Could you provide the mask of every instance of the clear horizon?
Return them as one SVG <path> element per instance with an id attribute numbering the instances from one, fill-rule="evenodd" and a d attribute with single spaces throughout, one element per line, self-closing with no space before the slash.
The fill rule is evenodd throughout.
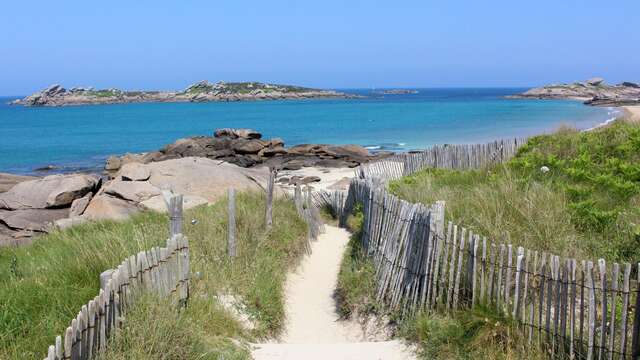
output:
<path id="1" fill-rule="evenodd" d="M 410 1 L 387 3 L 325 1 L 317 4 L 274 1 L 266 3 L 254 1 L 215 3 L 195 1 L 188 4 L 142 1 L 133 3 L 118 0 L 107 3 L 89 3 L 72 0 L 61 3 L 42 1 L 6 3 L 0 16 L 0 27 L 3 55 L 0 59 L 0 96 L 23 96 L 57 83 L 66 87 L 87 86 L 102 88 L 177 90 L 199 80 L 255 81 L 337 89 L 360 88 L 393 88 L 530 87 L 559 82 L 573 82 L 599 76 L 611 84 L 627 81 L 640 81 L 640 45 L 640 34 L 635 28 L 640 11 L 640 2 L 629 0 L 606 3 L 591 0 L 559 2 L 547 0 L 530 3 L 516 3 L 500 0 L 484 2 L 456 1 L 441 3 Z"/>

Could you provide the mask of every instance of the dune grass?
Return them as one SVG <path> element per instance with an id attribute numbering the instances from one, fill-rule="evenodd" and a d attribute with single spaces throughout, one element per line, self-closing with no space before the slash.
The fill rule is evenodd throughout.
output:
<path id="1" fill-rule="evenodd" d="M 363 253 L 360 239 L 363 219 L 364 219 L 361 206 L 357 205 L 347 220 L 347 227 L 352 233 L 340 266 L 336 291 L 336 299 L 340 316 L 344 318 L 349 318 L 354 315 L 361 316 L 378 313 L 380 309 L 380 304 L 375 301 L 375 293 L 376 289 L 375 276 L 375 269 L 372 260 Z"/>
<path id="2" fill-rule="evenodd" d="M 553 134 L 534 137 L 508 163 L 485 169 L 462 171 L 458 170 L 428 169 L 391 183 L 389 190 L 406 201 L 431 204 L 438 200 L 445 200 L 448 219 L 495 240 L 581 259 L 602 257 L 615 261 L 635 261 L 640 255 L 640 125 L 618 121 L 610 126 L 586 133 L 564 128 Z M 542 345 L 528 345 L 526 333 L 513 320 L 490 307 L 480 305 L 473 308 L 449 313 L 417 314 L 401 317 L 396 314 L 386 314 L 400 323 L 398 335 L 416 344 L 422 359 L 542 359 L 550 357 Z M 354 234 L 349 251 L 343 260 L 338 283 L 342 311 L 346 316 L 354 312 L 379 314 L 387 309 L 375 303 L 374 268 L 359 248 L 358 233 L 363 215 L 356 210 L 349 220 Z"/>
<path id="3" fill-rule="evenodd" d="M 338 278 L 337 290 L 339 310 L 343 317 L 360 316 L 384 316 L 397 326 L 395 335 L 416 345 L 418 358 L 425 359 L 500 359 L 508 360 L 525 359 L 544 359 L 549 358 L 541 347 L 529 345 L 523 330 L 510 318 L 497 312 L 494 308 L 481 305 L 468 310 L 462 310 L 451 313 L 417 313 L 403 316 L 390 310 L 376 300 L 375 269 L 372 260 L 362 252 L 359 238 L 363 219 L 363 215 L 360 206 L 356 206 L 354 213 L 348 217 L 347 226 L 353 233 L 351 240 L 343 258 Z"/>
<path id="4" fill-rule="evenodd" d="M 418 345 L 418 356 L 423 359 L 496 359 L 512 360 L 527 359 L 546 359 L 550 357 L 537 343 L 529 344 L 524 330 L 508 317 L 501 314 L 492 307 L 480 305 L 468 310 L 462 310 L 449 314 L 431 314 L 421 313 L 403 320 L 399 335 Z"/>
<path id="5" fill-rule="evenodd" d="M 640 257 L 640 147 L 640 125 L 618 120 L 610 126 L 589 132 L 580 132 L 566 127 L 553 134 L 534 137 L 520 149 L 515 158 L 505 164 L 486 169 L 462 171 L 456 170 L 428 169 L 390 184 L 391 191 L 405 200 L 430 204 L 437 200 L 446 200 L 446 217 L 496 241 L 506 241 L 532 249 L 552 252 L 559 255 L 581 258 L 603 258 L 613 261 L 633 261 Z"/>
<path id="6" fill-rule="evenodd" d="M 231 261 L 226 255 L 226 201 L 185 211 L 184 231 L 190 242 L 191 272 L 200 276 L 192 276 L 190 305 L 180 314 L 159 299 L 145 299 L 127 320 L 124 332 L 131 331 L 138 340 L 121 336 L 114 340 L 113 358 L 127 358 L 127 352 L 116 352 L 124 349 L 133 354 L 139 352 L 141 359 L 157 359 L 163 347 L 173 344 L 189 351 L 175 358 L 206 358 L 215 354 L 227 354 L 225 358 L 241 358 L 245 352 L 233 344 L 229 338 L 255 339 L 273 336 L 281 330 L 284 314 L 282 289 L 287 270 L 296 263 L 304 250 L 306 225 L 298 216 L 294 206 L 284 199 L 274 201 L 274 225 L 269 233 L 264 233 L 264 195 L 238 193 L 236 206 L 238 257 Z M 124 222 L 102 222 L 83 225 L 41 237 L 30 246 L 0 249 L 0 359 L 41 359 L 56 335 L 61 333 L 83 304 L 95 296 L 99 287 L 99 273 L 119 263 L 130 254 L 164 243 L 168 233 L 167 216 L 155 213 L 141 213 Z M 216 297 L 221 295 L 231 295 L 241 299 L 256 326 L 251 330 L 245 329 L 219 306 Z M 146 348 L 159 350 L 155 354 Z"/>

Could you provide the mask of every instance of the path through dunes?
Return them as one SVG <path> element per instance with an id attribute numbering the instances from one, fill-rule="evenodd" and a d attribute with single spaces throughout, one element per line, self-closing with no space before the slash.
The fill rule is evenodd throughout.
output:
<path id="1" fill-rule="evenodd" d="M 325 233 L 320 235 L 319 239 L 312 243 L 312 254 L 304 258 L 298 270 L 288 276 L 285 290 L 286 302 L 286 327 L 279 343 L 256 344 L 252 354 L 255 360 L 289 359 L 327 359 L 336 360 L 351 359 L 407 360 L 415 358 L 411 351 L 399 341 L 367 342 L 364 333 L 359 324 L 351 321 L 340 321 L 337 313 L 333 295 L 336 288 L 340 263 L 350 235 L 346 230 L 327 225 Z"/>

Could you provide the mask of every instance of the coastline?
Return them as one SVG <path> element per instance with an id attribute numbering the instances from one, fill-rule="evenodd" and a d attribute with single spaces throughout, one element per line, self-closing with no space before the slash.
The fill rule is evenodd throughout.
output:
<path id="1" fill-rule="evenodd" d="M 40 176 L 58 173 L 101 172 L 105 160 L 111 155 L 149 152 L 178 139 L 211 133 L 211 128 L 230 126 L 260 129 L 271 137 L 282 137 L 290 145 L 310 143 L 337 144 L 359 144 L 374 152 L 381 150 L 400 152 L 423 149 L 435 144 L 480 143 L 500 139 L 534 135 L 553 131 L 561 123 L 568 123 L 583 130 L 609 120 L 613 116 L 607 114 L 612 108 L 586 106 L 576 101 L 539 101 L 524 100 L 520 102 L 500 101 L 502 95 L 518 89 L 491 89 L 481 92 L 480 102 L 468 100 L 469 94 L 475 95 L 478 89 L 421 89 L 420 94 L 403 97 L 399 95 L 390 100 L 304 101 L 280 101 L 259 104 L 252 102 L 229 104 L 142 104 L 130 107 L 126 105 L 51 108 L 28 110 L 18 107 L 0 106 L 0 118 L 7 120 L 7 136 L 19 139 L 6 143 L 3 150 L 26 149 L 30 158 L 22 163 L 8 159 L 2 171 Z M 67 140 L 51 144 L 52 154 L 59 156 L 61 160 L 40 156 L 51 142 L 36 141 L 32 136 L 22 136 L 25 124 L 37 130 L 56 131 L 72 124 Z M 95 123 L 92 119 L 102 119 L 99 134 L 95 134 Z M 458 113 L 461 108 L 473 109 L 468 115 Z M 335 124 L 337 132 L 326 131 L 329 124 Z M 365 93 L 367 89 L 350 89 L 355 93 Z M 399 106 L 403 112 L 401 117 L 396 116 Z M 372 113 L 373 107 L 385 110 Z M 442 94 L 446 95 L 445 101 L 441 101 Z M 167 131 L 155 131 L 155 127 Z M 36 171 L 39 167 L 46 171 Z"/>
<path id="2" fill-rule="evenodd" d="M 640 122 L 640 105 L 637 105 L 633 106 L 623 106 L 622 109 L 626 114 L 628 116 L 628 120 L 632 121 L 633 122 Z"/>
<path id="3" fill-rule="evenodd" d="M 600 128 L 605 127 L 619 120 L 624 121 L 636 122 L 640 122 L 640 105 L 635 105 L 631 106 L 623 106 L 610 108 L 616 112 L 616 116 L 612 117 L 601 123 L 593 127 L 583 130 L 585 132 L 594 130 Z"/>

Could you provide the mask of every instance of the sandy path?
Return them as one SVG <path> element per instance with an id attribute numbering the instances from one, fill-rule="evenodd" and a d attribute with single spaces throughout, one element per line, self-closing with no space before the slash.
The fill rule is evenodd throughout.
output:
<path id="1" fill-rule="evenodd" d="M 297 271 L 288 276 L 285 289 L 287 302 L 285 311 L 287 318 L 285 331 L 279 343 L 257 344 L 252 354 L 255 360 L 288 359 L 375 359 L 396 360 L 414 359 L 414 357 L 400 341 L 367 342 L 360 326 L 356 322 L 340 321 L 335 309 L 335 303 L 333 296 L 337 283 L 337 278 L 341 259 L 349 239 L 349 234 L 346 230 L 331 226 L 326 226 L 326 231 L 312 245 L 312 254 L 304 259 Z"/>
<path id="2" fill-rule="evenodd" d="M 640 122 L 640 105 L 638 106 L 625 106 L 623 107 L 630 115 L 631 120 L 635 121 Z"/>

